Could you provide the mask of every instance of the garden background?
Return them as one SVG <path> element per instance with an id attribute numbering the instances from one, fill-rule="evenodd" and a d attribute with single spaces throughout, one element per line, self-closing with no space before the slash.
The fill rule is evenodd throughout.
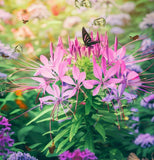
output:
<path id="1" fill-rule="evenodd" d="M 154 22 L 154 0 L 46 0 L 29 0 L 25 1 L 17 0 L 0 0 L 0 142 L 0 159 L 8 159 L 10 155 L 15 156 L 15 152 L 22 152 L 16 156 L 26 157 L 23 153 L 28 153 L 40 160 L 55 159 L 89 159 L 108 160 L 123 160 L 127 159 L 132 160 L 137 157 L 152 160 L 154 156 L 154 105 L 153 82 Z M 134 83 L 135 77 L 127 79 L 127 85 L 118 76 L 118 72 L 125 73 L 126 68 L 138 78 Z M 87 44 L 83 38 L 83 26 L 91 37 L 90 42 L 96 42 L 96 44 Z M 89 79 L 99 80 L 102 82 L 102 90 L 96 92 L 96 83 L 90 83 Z M 107 53 L 115 52 L 119 54 L 115 59 Z M 103 74 L 104 81 L 100 80 L 99 73 Z M 50 68 L 51 62 L 55 64 L 55 68 Z M 72 82 L 66 75 L 76 80 Z M 105 75 L 106 68 L 111 71 Z M 70 92 L 74 84 L 74 93 Z M 110 83 L 105 81 L 107 78 L 111 80 Z M 117 80 L 116 84 L 113 81 L 113 77 Z M 118 69 L 118 63 L 122 69 Z M 52 94 L 52 98 L 46 98 Z M 116 61 L 121 56 L 120 61 Z M 122 77 L 126 78 L 128 74 Z M 121 57 L 122 53 L 125 57 Z M 58 79 L 54 77 L 58 75 Z"/>

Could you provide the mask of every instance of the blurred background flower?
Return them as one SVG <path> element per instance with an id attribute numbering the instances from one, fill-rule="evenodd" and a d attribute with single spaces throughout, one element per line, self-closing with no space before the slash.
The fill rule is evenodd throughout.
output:
<path id="1" fill-rule="evenodd" d="M 146 18 L 143 18 L 143 20 L 139 25 L 139 26 L 142 30 L 146 29 L 150 27 L 154 28 L 154 12 L 152 12 L 148 14 L 144 17 Z"/>

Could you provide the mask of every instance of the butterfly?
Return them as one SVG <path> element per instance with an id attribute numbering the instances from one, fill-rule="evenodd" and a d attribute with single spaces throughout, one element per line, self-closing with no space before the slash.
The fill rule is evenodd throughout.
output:
<path id="1" fill-rule="evenodd" d="M 82 0 L 80 4 L 82 7 L 91 8 L 92 6 L 91 2 L 89 1 L 91 0 Z"/>
<path id="2" fill-rule="evenodd" d="M 51 147 L 48 147 L 50 153 L 53 154 L 56 147 L 55 146 L 54 142 L 53 140 L 52 145 Z"/>
<path id="3" fill-rule="evenodd" d="M 87 32 L 85 28 L 83 26 L 82 31 L 82 35 L 83 41 L 86 47 L 88 47 L 101 42 L 99 40 L 97 41 L 92 41 L 90 36 Z"/>
<path id="4" fill-rule="evenodd" d="M 128 160 L 140 160 L 136 155 L 135 153 L 130 153 L 127 159 Z"/>
<path id="5" fill-rule="evenodd" d="M 140 160 L 137 156 L 136 155 L 135 153 L 130 153 L 127 159 L 128 160 Z M 142 158 L 141 160 L 148 160 L 147 158 Z"/>
<path id="6" fill-rule="evenodd" d="M 106 20 L 102 17 L 95 19 L 93 22 L 94 25 L 97 26 L 105 26 L 106 24 Z"/>
<path id="7" fill-rule="evenodd" d="M 139 35 L 134 35 L 136 36 L 131 37 L 133 36 L 128 36 L 131 38 L 129 39 L 135 40 L 139 38 Z"/>

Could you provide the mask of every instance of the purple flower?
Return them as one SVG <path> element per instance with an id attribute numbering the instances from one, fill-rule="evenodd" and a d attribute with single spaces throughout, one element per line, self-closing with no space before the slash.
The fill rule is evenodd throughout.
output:
<path id="1" fill-rule="evenodd" d="M 8 12 L 4 11 L 6 10 L 0 9 L 0 19 L 4 20 L 2 21 L 8 20 L 12 18 L 12 15 Z"/>
<path id="2" fill-rule="evenodd" d="M 133 112 L 138 112 L 138 109 L 133 107 L 129 110 Z"/>
<path id="3" fill-rule="evenodd" d="M 29 154 L 30 153 L 24 153 L 20 152 L 14 153 L 16 152 L 12 153 L 8 159 L 6 160 L 39 160 L 37 159 Z"/>
<path id="4" fill-rule="evenodd" d="M 0 56 L 1 56 L 8 59 L 17 59 L 17 58 L 19 55 L 19 53 L 15 52 L 14 49 L 10 48 L 10 46 L 8 45 L 3 44 L 0 40 Z"/>
<path id="5" fill-rule="evenodd" d="M 1 79 L 6 79 L 7 78 L 7 74 L 1 73 L 0 71 L 0 79 L 3 78 Z"/>
<path id="6" fill-rule="evenodd" d="M 139 26 L 142 30 L 146 29 L 150 27 L 154 28 L 154 12 L 150 12 L 152 13 L 147 14 L 145 18 L 143 20 L 139 25 Z"/>
<path id="7" fill-rule="evenodd" d="M 139 145 L 143 148 L 145 148 L 150 147 L 154 145 L 154 135 L 151 135 L 148 133 L 144 134 L 137 135 L 139 136 L 135 139 L 134 143 L 137 145 Z"/>
<path id="8" fill-rule="evenodd" d="M 61 155 L 59 155 L 60 160 L 93 160 L 97 159 L 97 158 L 94 153 L 90 152 L 88 149 L 84 149 L 86 150 L 81 152 L 80 149 L 78 149 L 73 152 L 72 153 L 68 151 L 63 152 Z"/>
<path id="9" fill-rule="evenodd" d="M 14 153 L 8 149 L 8 148 L 13 146 L 14 142 L 14 140 L 10 138 L 10 134 L 11 135 L 14 133 L 12 132 L 11 131 L 11 127 L 10 129 L 11 124 L 8 123 L 8 118 L 7 120 L 4 116 L 3 118 L 0 114 L 0 156 L 2 156 L 5 160 L 9 154 L 12 153 Z"/>
<path id="10" fill-rule="evenodd" d="M 140 104 L 142 104 L 140 105 L 146 108 L 153 109 L 154 109 L 154 101 L 153 103 L 154 98 L 154 94 L 153 94 L 149 95 L 149 96 L 142 99 Z"/>
<path id="11" fill-rule="evenodd" d="M 141 44 L 141 50 L 143 55 L 150 54 L 154 53 L 154 41 L 153 41 L 149 38 L 147 38 L 143 40 Z"/>
<path id="12" fill-rule="evenodd" d="M 123 34 L 125 32 L 122 28 L 118 27 L 114 27 L 109 31 L 112 33 L 116 35 L 121 34 Z"/>
<path id="13" fill-rule="evenodd" d="M 154 115 L 151 120 L 151 122 L 154 122 Z"/>

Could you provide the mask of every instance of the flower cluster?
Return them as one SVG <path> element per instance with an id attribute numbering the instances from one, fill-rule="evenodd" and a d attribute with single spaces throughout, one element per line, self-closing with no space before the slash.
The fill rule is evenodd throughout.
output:
<path id="1" fill-rule="evenodd" d="M 56 110 L 58 111 L 60 104 L 64 110 L 65 102 L 69 102 L 69 98 L 76 96 L 76 100 L 78 101 L 78 96 L 79 92 L 83 92 L 83 87 L 87 89 L 93 89 L 93 96 L 99 94 L 99 91 L 106 91 L 106 96 L 102 97 L 102 101 L 111 102 L 116 100 L 117 106 L 121 107 L 121 101 L 125 99 L 129 103 L 138 96 L 133 92 L 138 89 L 141 90 L 146 89 L 146 84 L 154 82 L 152 81 L 144 81 L 140 79 L 140 75 L 135 69 L 130 67 L 131 66 L 136 65 L 136 63 L 143 62 L 150 58 L 135 59 L 132 55 L 126 55 L 126 47 L 124 46 L 118 49 L 118 41 L 116 37 L 115 39 L 114 48 L 109 47 L 107 34 L 104 36 L 97 33 L 96 40 L 100 39 L 100 43 L 87 47 L 81 45 L 77 38 L 73 41 L 69 40 L 69 47 L 66 51 L 60 37 L 56 48 L 54 54 L 52 44 L 50 46 L 50 61 L 43 55 L 40 56 L 41 65 L 35 67 L 36 71 L 32 79 L 39 84 L 34 86 L 27 86 L 23 89 L 38 89 L 42 89 L 45 96 L 39 99 L 41 104 L 41 110 L 44 104 L 53 104 L 53 111 L 52 115 L 54 118 L 54 113 Z M 94 79 L 86 79 L 86 72 L 80 72 L 79 68 L 74 63 L 79 59 L 83 60 L 82 57 L 87 57 L 92 58 Z M 93 36 L 93 32 L 91 32 L 91 40 L 94 40 Z M 60 88 L 57 84 L 57 82 L 60 82 L 62 87 Z M 66 73 L 72 73 L 72 78 Z M 131 89 L 128 94 L 127 88 Z M 76 106 L 77 108 L 77 101 Z"/>
<path id="2" fill-rule="evenodd" d="M 7 45 L 6 45 L 1 42 L 0 43 L 0 56 L 1 56 L 8 59 L 17 59 L 19 55 L 19 53 L 15 52 L 15 50 L 9 47 L 11 46 Z"/>
<path id="3" fill-rule="evenodd" d="M 30 16 L 31 19 L 36 19 L 34 18 L 43 19 L 48 18 L 50 15 L 50 13 L 47 9 L 45 5 L 41 4 L 32 4 L 29 8 L 28 6 L 28 11 L 31 13 Z"/>
<path id="4" fill-rule="evenodd" d="M 150 27 L 154 28 L 154 12 L 150 12 L 152 13 L 147 14 L 145 18 L 143 20 L 139 25 L 139 26 L 142 30 L 146 29 Z"/>
<path id="5" fill-rule="evenodd" d="M 91 152 L 87 149 L 84 150 L 86 151 L 80 151 L 80 149 L 78 149 L 73 152 L 72 153 L 68 151 L 66 151 L 60 155 L 59 156 L 60 160 L 96 160 L 97 158 L 94 153 Z"/>
<path id="6" fill-rule="evenodd" d="M 14 133 L 12 132 L 11 131 L 11 127 L 10 129 L 11 124 L 8 123 L 8 118 L 7 120 L 4 116 L 3 118 L 0 114 L 0 156 L 2 156 L 5 160 L 7 156 L 11 153 L 13 152 L 8 149 L 8 148 L 13 146 L 14 142 L 14 140 L 10 138 L 10 134 L 11 135 Z"/>
<path id="7" fill-rule="evenodd" d="M 6 160 L 39 160 L 37 159 L 29 154 L 30 153 L 24 153 L 20 152 L 14 153 L 16 152 L 12 153 L 8 159 Z"/>
<path id="8" fill-rule="evenodd" d="M 146 108 L 153 109 L 154 109 L 154 101 L 153 103 L 154 98 L 154 94 L 152 94 L 147 97 L 143 98 L 140 104 L 142 104 L 140 105 Z"/>
<path id="9" fill-rule="evenodd" d="M 8 20 L 12 18 L 12 15 L 8 12 L 4 11 L 6 10 L 0 9 L 0 19 L 4 20 L 2 21 Z"/>
<path id="10" fill-rule="evenodd" d="M 137 135 L 139 136 L 135 139 L 134 143 L 137 145 L 141 145 L 142 148 L 145 148 L 150 147 L 154 145 L 154 136 L 149 134 L 150 133 L 145 133 L 147 134 L 143 134 Z"/>

